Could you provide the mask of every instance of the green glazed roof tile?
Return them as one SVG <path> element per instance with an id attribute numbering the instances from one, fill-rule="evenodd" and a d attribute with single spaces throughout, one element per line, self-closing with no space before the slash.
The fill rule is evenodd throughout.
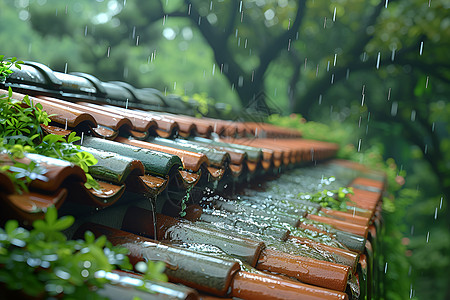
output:
<path id="1" fill-rule="evenodd" d="M 153 175 L 167 176 L 174 167 L 178 168 L 182 166 L 182 162 L 178 156 L 173 155 L 157 151 L 145 149 L 138 147 L 124 144 L 117 142 L 91 137 L 85 137 L 82 146 L 91 147 L 99 150 L 115 152 L 120 155 L 126 156 L 133 159 L 140 160 L 145 167 L 145 171 Z"/>

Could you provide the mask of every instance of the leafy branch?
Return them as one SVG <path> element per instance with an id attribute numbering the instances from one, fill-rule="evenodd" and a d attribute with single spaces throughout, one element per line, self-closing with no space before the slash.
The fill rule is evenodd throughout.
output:
<path id="1" fill-rule="evenodd" d="M 108 272 L 117 269 L 133 269 L 127 257 L 128 249 L 118 246 L 114 246 L 103 236 L 96 239 L 90 230 L 85 233 L 84 240 L 68 240 L 62 231 L 70 227 L 74 222 L 74 217 L 66 216 L 58 219 L 56 207 L 49 207 L 44 219 L 35 221 L 31 230 L 19 227 L 17 220 L 9 220 L 6 224 L 4 229 L 0 228 L 0 282 L 9 290 L 20 291 L 25 295 L 46 299 L 50 297 L 77 299 L 103 299 L 103 297 L 93 292 L 103 287 L 109 280 L 95 275 L 100 271 Z M 167 277 L 162 273 L 164 269 L 160 264 L 151 262 L 144 272 L 144 279 L 150 278 L 154 280 L 167 281 Z M 145 281 L 141 288 L 145 290 Z"/>
<path id="2" fill-rule="evenodd" d="M 80 146 L 73 145 L 73 143 L 80 139 L 73 131 L 67 138 L 53 134 L 44 135 L 41 125 L 48 125 L 51 119 L 40 103 L 36 103 L 26 95 L 21 101 L 14 100 L 12 90 L 9 86 L 8 93 L 0 96 L 0 152 L 7 153 L 12 164 L 6 164 L 0 168 L 0 172 L 5 172 L 12 181 L 18 192 L 28 191 L 27 185 L 33 180 L 38 178 L 42 180 L 44 179 L 45 170 L 37 162 L 33 162 L 27 165 L 16 160 L 25 157 L 25 153 L 34 153 L 54 158 L 65 160 L 81 167 L 86 174 L 87 180 L 85 184 L 86 188 L 90 188 L 99 189 L 99 185 L 88 172 L 88 167 L 96 164 L 97 162 L 93 155 L 87 152 L 80 150 Z M 5 61 L 2 60 L 4 56 L 0 56 L 0 79 L 12 73 L 11 66 L 14 65 L 19 68 L 21 62 L 15 58 Z"/>
<path id="3" fill-rule="evenodd" d="M 14 72 L 10 69 L 14 66 L 19 69 L 21 69 L 20 63 L 21 64 L 23 64 L 23 61 L 20 61 L 15 57 L 5 59 L 5 55 L 0 55 L 0 82 L 4 82 L 7 77 L 8 76 Z"/>

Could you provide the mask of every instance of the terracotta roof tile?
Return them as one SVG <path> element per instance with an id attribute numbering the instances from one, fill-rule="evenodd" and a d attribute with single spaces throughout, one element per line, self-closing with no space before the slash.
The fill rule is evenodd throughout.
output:
<path id="1" fill-rule="evenodd" d="M 43 217 L 43 213 L 51 204 L 59 208 L 72 203 L 82 210 L 86 204 L 100 209 L 113 205 L 111 209 L 125 207 L 131 202 L 143 201 L 149 206 L 148 198 L 154 199 L 158 211 L 166 211 L 173 215 L 178 214 L 182 201 L 197 203 L 188 207 L 186 218 L 195 223 L 159 215 L 158 227 L 166 233 L 158 238 L 169 244 L 190 236 L 192 243 L 201 243 L 211 233 L 210 243 L 221 243 L 219 237 L 237 236 L 251 241 L 256 247 L 250 256 L 242 255 L 243 259 L 253 267 L 254 273 L 244 272 L 236 262 L 177 247 L 165 253 L 171 257 L 167 271 L 172 282 L 180 282 L 196 289 L 223 297 L 237 297 L 253 299 L 276 295 L 281 298 L 328 299 L 347 299 L 345 292 L 349 274 L 354 277 L 360 268 L 368 263 L 363 253 L 371 250 L 369 241 L 375 240 L 380 217 L 382 193 L 385 187 L 385 174 L 371 170 L 360 164 L 338 160 L 321 165 L 331 176 L 338 168 L 351 170 L 343 184 L 354 188 L 354 195 L 349 196 L 354 204 L 345 211 L 336 211 L 296 199 L 291 195 L 310 188 L 296 181 L 298 175 L 289 172 L 284 178 L 279 173 L 297 166 L 308 166 L 334 157 L 338 149 L 337 144 L 303 139 L 298 131 L 255 122 L 236 122 L 205 117 L 199 118 L 174 113 L 192 113 L 198 108 L 182 101 L 177 97 L 163 96 L 160 92 L 150 89 L 137 89 L 126 83 L 114 82 L 105 83 L 88 74 L 68 74 L 57 73 L 40 64 L 28 64 L 25 69 L 36 74 L 35 78 L 28 78 L 21 84 L 19 76 L 7 83 L 41 97 L 31 99 L 42 104 L 47 113 L 55 114 L 49 126 L 42 126 L 44 132 L 67 136 L 72 130 L 83 135 L 80 148 L 94 155 L 99 160 L 98 164 L 89 168 L 89 172 L 100 183 L 100 190 L 86 189 L 84 171 L 72 164 L 45 158 L 40 159 L 48 180 L 33 180 L 29 186 L 30 192 L 18 194 L 6 173 L 0 172 L 0 198 L 3 218 L 13 216 L 25 223 Z M 132 262 L 157 256 L 136 241 L 146 241 L 158 248 L 162 244 L 112 228 L 89 224 L 79 230 L 89 229 L 106 234 L 111 241 L 130 248 Z M 220 261 L 222 276 L 208 281 L 198 266 L 212 260 Z M 213 194 L 213 201 L 207 192 L 236 194 L 236 188 L 253 184 L 253 192 L 236 196 L 232 202 Z M 148 236 L 152 222 L 136 222 L 130 230 Z M 131 220 L 146 211 L 137 207 L 123 221 L 126 230 L 126 219 Z M 262 179 L 276 178 L 272 185 L 279 185 L 278 189 L 266 191 L 272 184 L 263 184 Z M 266 197 L 275 194 L 280 197 L 271 207 Z M 8 155 L 0 154 L 1 165 L 8 164 Z M 302 283 L 284 279 L 274 273 L 299 279 Z M 295 210 L 285 204 L 290 201 L 299 206 Z M 13 99 L 21 100 L 24 95 L 13 93 Z M 269 276 L 256 269 L 272 272 Z M 276 287 L 268 289 L 267 282 Z M 232 252 L 239 250 L 222 247 Z M 39 80 L 39 87 L 32 88 Z M 174 246 L 164 245 L 168 249 Z"/>

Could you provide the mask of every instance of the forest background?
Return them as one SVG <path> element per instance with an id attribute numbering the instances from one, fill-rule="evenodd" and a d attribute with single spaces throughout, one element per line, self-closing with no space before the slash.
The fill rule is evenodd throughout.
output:
<path id="1" fill-rule="evenodd" d="M 448 213 L 450 190 L 450 100 L 450 3 L 443 0 L 244 0 L 189 0 L 118 1 L 114 0 L 0 0 L 0 54 L 43 63 L 60 72 L 83 72 L 93 74 L 103 81 L 114 80 L 126 81 L 137 87 L 153 87 L 165 93 L 191 97 L 201 102 L 222 103 L 238 112 L 236 119 L 249 116 L 246 111 L 258 108 L 272 122 L 302 129 L 306 136 L 338 142 L 344 146 L 342 155 L 355 152 L 362 162 L 370 161 L 370 155 L 381 155 L 389 167 L 400 175 L 406 174 L 403 189 L 396 191 L 396 200 L 385 205 L 386 218 L 391 226 L 383 237 L 387 250 L 384 259 L 384 297 L 388 299 L 450 299 L 449 275 L 450 261 L 450 220 Z"/>

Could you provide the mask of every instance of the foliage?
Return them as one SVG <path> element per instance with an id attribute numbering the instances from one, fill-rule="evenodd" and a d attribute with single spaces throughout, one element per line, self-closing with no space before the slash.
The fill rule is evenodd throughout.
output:
<path id="1" fill-rule="evenodd" d="M 309 201 L 315 203 L 319 204 L 323 207 L 329 208 L 335 210 L 346 211 L 348 206 L 348 202 L 353 202 L 348 198 L 348 194 L 354 194 L 352 188 L 343 187 L 339 187 L 338 189 L 329 190 L 325 189 L 314 194 L 300 193 L 298 196 L 300 199 Z"/>
<path id="2" fill-rule="evenodd" d="M 23 62 L 18 60 L 16 57 L 8 58 L 6 60 L 4 55 L 0 55 L 0 82 L 1 82 L 5 81 L 6 77 L 13 73 L 14 72 L 10 69 L 14 66 L 19 69 L 21 69 L 20 63 L 21 64 L 23 64 Z"/>
<path id="3" fill-rule="evenodd" d="M 28 191 L 27 184 L 36 179 L 47 180 L 44 176 L 45 170 L 35 161 L 26 164 L 18 160 L 23 158 L 26 153 L 35 153 L 46 156 L 64 160 L 71 162 L 81 167 L 85 172 L 87 179 L 85 186 L 88 188 L 98 188 L 99 185 L 88 172 L 88 167 L 96 164 L 97 160 L 90 153 L 80 150 L 80 146 L 72 144 L 80 139 L 73 131 L 67 138 L 58 135 L 52 134 L 43 135 L 41 124 L 48 125 L 51 116 L 46 113 L 40 103 L 36 103 L 26 95 L 21 101 L 13 101 L 11 88 L 9 88 L 8 94 L 0 95 L 0 151 L 8 153 L 9 157 L 13 164 L 2 166 L 1 171 L 5 172 L 15 185 L 17 192 Z"/>
<path id="4" fill-rule="evenodd" d="M 26 295 L 43 298 L 54 297 L 69 299 L 102 299 L 102 297 L 92 292 L 110 281 L 95 275 L 99 271 L 110 271 L 118 268 L 125 269 L 132 269 L 127 257 L 128 249 L 121 247 L 114 246 L 103 236 L 96 239 L 90 230 L 85 233 L 84 240 L 67 240 L 62 231 L 70 227 L 74 221 L 73 216 L 65 216 L 58 219 L 56 207 L 49 207 L 44 219 L 35 221 L 32 229 L 28 230 L 18 226 L 18 222 L 14 220 L 7 221 L 4 229 L 0 228 L 0 282 L 6 285 L 7 289 L 18 291 Z M 149 267 L 144 277 L 159 280 L 168 280 L 162 273 L 163 267 L 158 263 L 149 263 Z"/>
<path id="5" fill-rule="evenodd" d="M 365 163 L 369 162 L 382 169 L 389 156 L 394 158 L 399 167 L 383 169 L 391 173 L 389 187 L 399 187 L 396 181 L 403 182 L 404 170 L 409 171 L 404 187 L 421 192 L 414 205 L 410 206 L 404 220 L 396 220 L 396 216 L 403 210 L 399 195 L 385 202 L 387 225 L 416 224 L 415 237 L 423 242 L 414 244 L 413 254 L 423 246 L 433 254 L 433 244 L 424 244 L 428 230 L 444 235 L 445 230 L 435 230 L 434 226 L 448 227 L 448 217 L 442 216 L 440 224 L 428 222 L 441 198 L 444 202 L 439 214 L 446 215 L 450 195 L 450 133 L 449 68 L 448 58 L 450 35 L 447 0 L 424 0 L 371 1 L 353 0 L 325 1 L 257 0 L 231 1 L 213 0 L 175 1 L 62 1 L 58 0 L 36 1 L 0 0 L 0 27 L 13 29 L 0 31 L 0 42 L 4 52 L 44 63 L 62 72 L 67 62 L 69 71 L 92 73 L 103 80 L 124 80 L 139 87 L 154 87 L 167 93 L 173 92 L 182 95 L 205 92 L 218 101 L 231 103 L 234 107 L 262 92 L 273 97 L 278 107 L 286 108 L 286 113 L 298 112 L 308 119 L 328 124 L 324 126 L 307 122 L 302 130 L 305 137 L 340 137 L 334 141 L 341 145 L 339 156 Z M 446 276 L 432 276 L 446 270 L 446 263 L 428 268 L 415 262 L 412 254 L 412 265 L 417 268 L 417 295 L 426 290 L 425 299 L 446 299 L 435 295 L 439 288 L 429 288 L 428 282 L 446 283 Z M 388 281 L 394 293 L 409 298 L 409 285 L 406 294 L 393 283 L 402 287 L 410 279 L 402 277 Z M 295 28 L 296 10 L 305 2 L 303 21 Z M 275 38 L 292 27 L 293 35 L 282 40 Z M 236 89 L 254 89 L 242 98 Z M 397 235 L 393 233 L 389 242 L 398 243 Z M 257 84 L 252 86 L 252 74 Z M 393 253 L 401 253 L 398 247 Z"/>

